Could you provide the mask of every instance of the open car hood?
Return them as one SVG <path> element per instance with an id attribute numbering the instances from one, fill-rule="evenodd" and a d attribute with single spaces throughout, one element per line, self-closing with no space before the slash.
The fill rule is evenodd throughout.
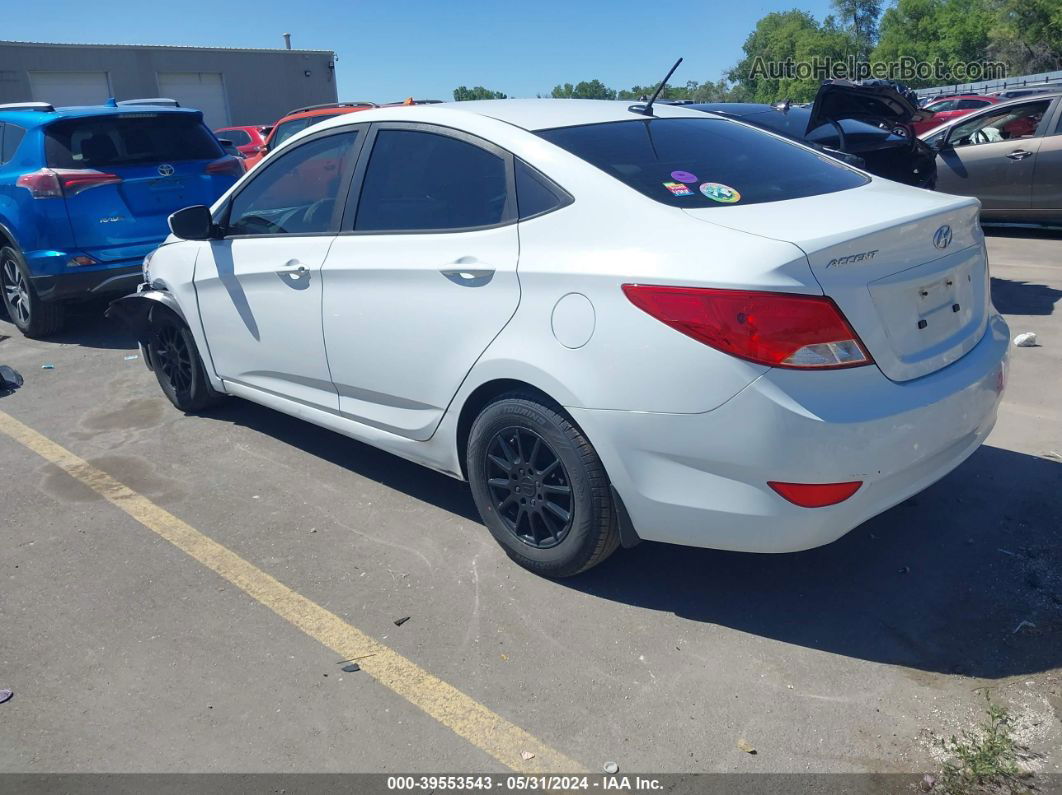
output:
<path id="1" fill-rule="evenodd" d="M 902 84 L 884 80 L 849 81 L 845 80 L 828 80 L 821 85 L 817 93 L 808 123 L 807 133 L 823 124 L 844 119 L 853 119 L 874 124 L 884 123 L 890 127 L 930 118 L 934 113 L 918 108 L 916 95 Z"/>

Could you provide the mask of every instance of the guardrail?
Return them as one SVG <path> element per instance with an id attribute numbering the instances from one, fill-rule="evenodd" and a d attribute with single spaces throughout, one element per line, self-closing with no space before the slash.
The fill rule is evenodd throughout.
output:
<path id="1" fill-rule="evenodd" d="M 921 97 L 931 97 L 967 93 L 980 94 L 989 93 L 1011 89 L 1046 87 L 1062 85 L 1062 70 L 1007 78 L 1003 79 L 917 89 L 916 93 Z"/>

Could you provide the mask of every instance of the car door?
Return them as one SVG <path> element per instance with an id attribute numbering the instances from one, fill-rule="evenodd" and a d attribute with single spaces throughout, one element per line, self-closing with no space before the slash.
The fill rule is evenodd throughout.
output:
<path id="1" fill-rule="evenodd" d="M 367 424 L 419 441 L 430 437 L 471 366 L 515 312 L 520 297 L 516 271 L 519 250 L 511 155 L 485 141 L 454 130 L 419 123 L 374 124 L 355 178 L 343 229 L 323 265 L 323 318 L 328 358 L 342 413 Z"/>
<path id="2" fill-rule="evenodd" d="M 1040 214 L 1049 214 L 1052 220 L 1062 220 L 1062 97 L 1054 101 L 1054 117 L 1041 143 L 1035 164 L 1033 180 L 1033 208 Z"/>
<path id="3" fill-rule="evenodd" d="M 357 152 L 358 134 L 355 129 L 312 137 L 283 153 L 257 171 L 228 202 L 221 219 L 223 238 L 210 241 L 199 254 L 194 278 L 205 333 L 216 373 L 227 380 L 335 411 L 339 402 L 328 369 L 321 324 L 322 264 L 338 229 Z"/>
<path id="4" fill-rule="evenodd" d="M 1051 100 L 1041 100 L 1013 106 L 997 107 L 974 114 L 951 127 L 946 133 L 947 142 L 937 154 L 937 189 L 942 192 L 974 196 L 981 200 L 986 216 L 1000 215 L 1027 210 L 1031 206 L 1032 182 L 1036 155 L 1041 144 L 1039 130 Z"/>

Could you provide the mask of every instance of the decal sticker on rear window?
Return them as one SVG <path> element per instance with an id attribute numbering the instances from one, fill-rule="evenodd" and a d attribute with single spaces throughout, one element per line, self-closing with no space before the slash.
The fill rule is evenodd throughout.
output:
<path id="1" fill-rule="evenodd" d="M 741 196 L 740 192 L 729 186 L 719 183 L 709 182 L 705 182 L 700 185 L 700 192 L 706 197 L 714 201 L 722 203 L 735 203 L 741 200 Z"/>
<path id="2" fill-rule="evenodd" d="M 684 183 L 695 183 L 698 181 L 698 177 L 694 174 L 690 172 L 681 170 L 671 171 L 671 176 L 673 180 Z"/>
<path id="3" fill-rule="evenodd" d="M 663 186 L 669 190 L 674 196 L 691 196 L 695 194 L 688 186 L 679 182 L 663 182 Z"/>

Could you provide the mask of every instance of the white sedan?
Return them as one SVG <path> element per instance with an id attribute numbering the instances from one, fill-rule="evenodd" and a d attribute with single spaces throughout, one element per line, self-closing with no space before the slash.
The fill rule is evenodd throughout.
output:
<path id="1" fill-rule="evenodd" d="M 145 261 L 145 285 L 111 309 L 134 328 L 164 392 L 181 411 L 200 411 L 226 395 L 252 400 L 468 481 L 486 526 L 515 562 L 548 577 L 573 576 L 641 539 L 734 550 L 783 553 L 825 544 L 940 479 L 976 450 L 993 426 L 1004 383 L 1009 330 L 992 305 L 977 200 L 933 193 L 872 177 L 799 144 L 732 120 L 670 106 L 642 112 L 621 102 L 515 100 L 385 108 L 337 117 L 289 140 L 210 208 L 190 207 L 171 216 L 172 236 Z"/>

